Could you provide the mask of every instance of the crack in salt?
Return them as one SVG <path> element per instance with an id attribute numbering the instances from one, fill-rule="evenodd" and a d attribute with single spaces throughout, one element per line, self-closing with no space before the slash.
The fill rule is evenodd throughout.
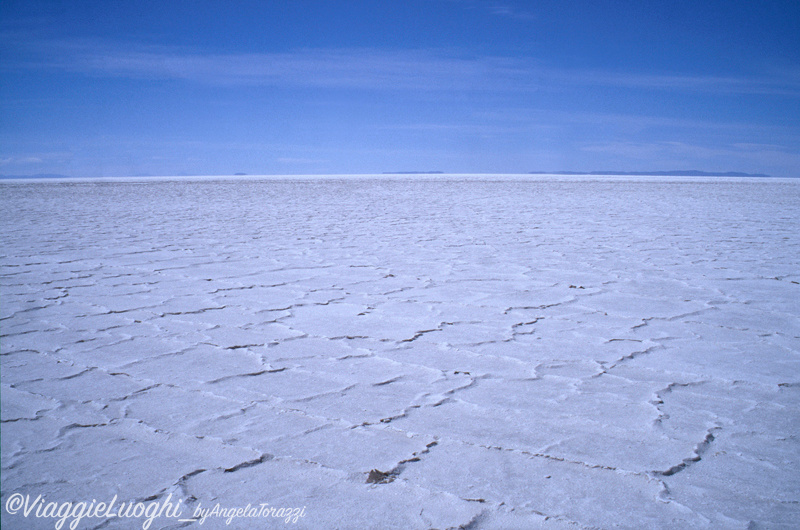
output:
<path id="1" fill-rule="evenodd" d="M 665 471 L 654 471 L 653 473 L 663 476 L 671 476 L 700 461 L 703 454 L 707 451 L 709 446 L 715 439 L 713 432 L 722 428 L 717 426 L 710 429 L 703 440 L 694 447 L 694 456 L 683 459 L 681 463 L 671 467 Z"/>

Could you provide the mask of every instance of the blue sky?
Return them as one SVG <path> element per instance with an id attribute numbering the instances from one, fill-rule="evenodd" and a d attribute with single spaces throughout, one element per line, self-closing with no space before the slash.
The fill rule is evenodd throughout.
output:
<path id="1" fill-rule="evenodd" d="M 0 174 L 58 173 L 86 177 L 123 175 L 377 173 L 388 171 L 427 171 L 499 173 L 558 170 L 670 170 L 741 171 L 800 177 L 800 4 L 796 1 L 481 1 L 477 0 L 329 1 L 69 1 L 3 0 L 0 4 Z"/>

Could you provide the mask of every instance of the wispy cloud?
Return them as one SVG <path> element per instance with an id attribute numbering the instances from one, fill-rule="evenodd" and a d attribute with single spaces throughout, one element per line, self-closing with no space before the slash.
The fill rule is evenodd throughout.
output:
<path id="1" fill-rule="evenodd" d="M 737 167 L 767 168 L 772 167 L 800 167 L 800 154 L 788 147 L 770 144 L 735 143 L 726 145 L 700 145 L 688 142 L 676 141 L 648 142 L 614 141 L 616 142 L 595 143 L 582 147 L 583 151 L 612 156 L 622 160 L 647 161 L 656 160 L 681 166 L 686 160 L 695 163 L 707 161 L 718 162 L 720 167 L 728 167 L 732 164 Z"/>
<path id="2" fill-rule="evenodd" d="M 493 4 L 487 7 L 491 13 L 495 15 L 526 21 L 531 21 L 537 19 L 536 15 L 527 11 L 521 10 L 506 4 Z"/>
<path id="3" fill-rule="evenodd" d="M 292 165 L 296 164 L 300 164 L 304 165 L 309 164 L 317 164 L 327 162 L 326 160 L 308 158 L 288 157 L 279 157 L 275 160 L 282 164 L 288 164 Z"/>
<path id="4" fill-rule="evenodd" d="M 793 73 L 772 72 L 756 77 L 714 76 L 620 72 L 586 69 L 581 70 L 554 68 L 535 58 L 467 55 L 452 50 L 302 49 L 277 53 L 210 54 L 178 47 L 131 45 L 94 41 L 41 41 L 30 43 L 19 52 L 26 60 L 6 61 L 5 68 L 23 67 L 53 69 L 102 76 L 147 79 L 176 79 L 217 85 L 349 88 L 354 89 L 387 89 L 435 91 L 460 90 L 526 91 L 539 90 L 558 90 L 565 87 L 600 86 L 635 89 L 733 94 L 764 94 L 800 96 L 800 78 Z"/>
<path id="5" fill-rule="evenodd" d="M 496 16 L 505 17 L 522 21 L 532 21 L 538 18 L 535 14 L 527 10 L 520 9 L 505 2 L 488 3 L 484 1 L 472 0 L 446 0 L 452 3 L 459 4 L 465 9 L 474 10 L 481 10 Z"/>
<path id="6" fill-rule="evenodd" d="M 792 76 L 776 74 L 766 77 L 753 78 L 749 77 L 685 75 L 677 74 L 651 74 L 611 72 L 594 70 L 579 71 L 550 71 L 552 79 L 559 79 L 567 83 L 626 88 L 699 92 L 710 93 L 730 93 L 787 95 L 796 96 L 800 95 L 800 82 Z"/>
<path id="7" fill-rule="evenodd" d="M 493 57 L 486 58 L 460 57 L 453 54 L 420 50 L 330 49 L 303 49 L 279 53 L 208 54 L 175 47 L 130 45 L 84 41 L 50 42 L 38 42 L 27 50 L 28 59 L 17 64 L 22 67 L 55 69 L 102 76 L 148 79 L 176 79 L 221 85 L 303 86 L 318 87 L 380 89 L 418 89 L 437 90 L 467 87 L 478 90 L 488 88 L 496 89 L 506 83 L 518 86 L 525 81 L 526 65 L 510 59 Z"/>
<path id="8" fill-rule="evenodd" d="M 34 166 L 54 162 L 63 162 L 68 161 L 74 157 L 73 153 L 69 152 L 44 152 L 42 153 L 28 153 L 9 156 L 0 156 L 0 167 L 9 166 Z"/>

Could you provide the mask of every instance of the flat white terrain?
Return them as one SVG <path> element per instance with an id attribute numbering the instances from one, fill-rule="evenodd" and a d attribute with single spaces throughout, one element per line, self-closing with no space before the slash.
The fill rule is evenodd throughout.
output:
<path id="1" fill-rule="evenodd" d="M 154 518 L 151 528 L 680 528 L 798 528 L 800 515 L 800 180 L 754 179 L 409 176 L 405 178 L 174 179 L 0 183 L 0 347 L 2 354 L 2 528 L 53 528 L 58 519 L 10 512 L 11 498 L 42 496 L 48 502 L 180 503 L 182 516 Z M 191 519 L 198 508 L 234 509 L 246 505 L 305 509 L 293 520 L 276 516 Z M 86 517 L 77 528 L 142 528 L 146 518 Z"/>

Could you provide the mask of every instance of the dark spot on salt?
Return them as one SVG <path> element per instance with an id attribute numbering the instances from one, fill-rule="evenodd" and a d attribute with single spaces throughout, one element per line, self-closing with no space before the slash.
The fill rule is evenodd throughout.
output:
<path id="1" fill-rule="evenodd" d="M 394 476 L 389 472 L 383 472 L 376 469 L 372 469 L 369 473 L 367 478 L 366 483 L 381 484 L 389 483 L 394 480 Z"/>

